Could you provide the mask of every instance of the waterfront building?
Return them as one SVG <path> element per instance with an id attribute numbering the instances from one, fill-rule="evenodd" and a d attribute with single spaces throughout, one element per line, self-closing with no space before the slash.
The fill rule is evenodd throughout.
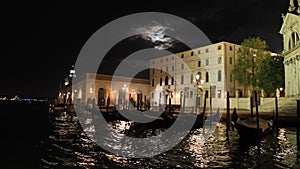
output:
<path id="1" fill-rule="evenodd" d="M 203 106 L 204 94 L 206 93 L 207 97 L 211 97 L 214 102 L 222 101 L 218 104 L 225 104 L 224 99 L 226 96 L 228 90 L 230 97 L 234 97 L 238 95 L 241 97 L 247 93 L 242 87 L 238 85 L 231 73 L 234 67 L 235 61 L 237 58 L 237 53 L 239 45 L 227 42 L 220 42 L 210 45 L 201 47 L 154 59 L 150 61 L 150 94 L 150 103 L 153 108 L 168 105 L 170 101 L 173 104 L 179 104 L 191 109 L 195 108 L 196 100 L 196 96 L 200 97 L 200 106 Z M 198 74 L 204 83 L 196 86 L 196 75 Z"/>
<path id="2" fill-rule="evenodd" d="M 133 105 L 137 109 L 146 109 L 149 101 L 149 80 L 145 79 L 133 78 L 126 77 L 87 73 L 87 74 L 75 78 L 72 85 L 72 99 L 75 104 L 84 104 L 89 106 L 93 105 L 97 105 L 101 107 L 110 106 L 114 106 L 120 109 L 126 109 Z"/>
<path id="3" fill-rule="evenodd" d="M 298 0 L 298 9 L 296 8 L 293 0 L 291 0 L 290 3 L 289 10 L 286 14 L 282 14 L 283 22 L 283 23 L 280 30 L 280 34 L 282 34 L 283 38 L 283 48 L 282 55 L 284 56 L 285 78 L 286 97 L 291 97 L 295 98 L 296 97 L 300 98 L 300 36 L 299 38 L 300 32 L 300 0 Z"/>

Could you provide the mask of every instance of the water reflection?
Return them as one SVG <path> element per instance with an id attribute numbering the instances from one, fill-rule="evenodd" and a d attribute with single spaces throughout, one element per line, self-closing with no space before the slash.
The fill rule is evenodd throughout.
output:
<path id="1" fill-rule="evenodd" d="M 229 139 L 226 138 L 226 125 L 223 123 L 219 123 L 215 131 L 210 138 L 204 141 L 203 136 L 203 131 L 201 128 L 190 131 L 188 135 L 177 145 L 167 152 L 157 155 L 152 158 L 126 158 L 107 152 L 95 144 L 95 139 L 100 139 L 108 145 L 114 146 L 113 142 L 122 142 L 122 137 L 126 135 L 134 137 L 148 137 L 154 135 L 158 136 L 166 129 L 153 129 L 129 130 L 133 123 L 125 121 L 117 121 L 109 123 L 106 127 L 111 128 L 110 133 L 108 138 L 97 138 L 95 134 L 95 127 L 91 119 L 86 119 L 85 124 L 81 126 L 75 115 L 67 115 L 51 117 L 52 131 L 47 140 L 44 140 L 41 147 L 44 154 L 41 160 L 41 164 L 42 168 L 177 168 L 272 168 L 300 168 L 296 164 L 297 157 L 296 140 L 295 138 L 296 134 L 295 130 L 288 128 L 280 128 L 277 137 L 276 134 L 265 137 L 258 145 L 249 145 L 240 143 L 238 133 L 234 130 L 230 130 L 229 135 Z M 119 146 L 111 148 L 127 151 L 130 147 Z"/>

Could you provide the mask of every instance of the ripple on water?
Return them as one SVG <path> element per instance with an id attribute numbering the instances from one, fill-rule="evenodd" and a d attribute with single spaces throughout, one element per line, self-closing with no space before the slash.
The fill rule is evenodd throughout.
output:
<path id="1" fill-rule="evenodd" d="M 210 138 L 204 141 L 202 129 L 197 129 L 190 131 L 188 135 L 177 145 L 167 152 L 157 155 L 151 158 L 126 158 L 110 153 L 96 145 L 93 139 L 95 132 L 91 119 L 86 120 L 85 129 L 85 134 L 81 129 L 78 118 L 66 116 L 52 119 L 52 131 L 47 140 L 43 140 L 41 147 L 44 153 L 41 162 L 42 168 L 137 168 L 284 168 L 299 167 L 299 161 L 297 157 L 295 134 L 294 130 L 287 128 L 280 128 L 278 135 L 271 135 L 263 139 L 259 145 L 248 145 L 240 144 L 238 135 L 236 130 L 230 130 L 228 140 L 226 136 L 226 124 L 220 123 Z M 108 145 L 115 146 L 112 143 L 120 142 L 125 135 L 136 137 L 147 137 L 155 135 L 159 135 L 166 129 L 146 129 L 141 131 L 135 130 L 128 131 L 133 123 L 122 121 L 110 122 L 107 127 L 112 128 L 111 133 L 108 138 L 102 138 L 101 141 Z M 123 148 L 126 152 L 130 147 L 120 147 L 111 147 L 116 149 Z M 298 166 L 294 165 L 298 160 Z"/>

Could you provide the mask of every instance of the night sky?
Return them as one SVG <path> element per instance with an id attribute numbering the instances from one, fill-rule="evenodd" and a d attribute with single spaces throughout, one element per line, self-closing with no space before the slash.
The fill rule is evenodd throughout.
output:
<path id="1" fill-rule="evenodd" d="M 239 44 L 246 38 L 250 36 L 254 37 L 258 36 L 267 41 L 270 50 L 276 52 L 282 52 L 282 38 L 279 32 L 282 22 L 281 13 L 286 13 L 288 8 L 289 0 L 231 0 L 191 1 L 187 0 L 185 1 L 151 1 L 140 1 L 128 3 L 130 1 L 108 1 L 108 4 L 96 3 L 82 1 L 80 2 L 32 2 L 11 2 L 7 5 L 4 20 L 4 25 L 3 38 L 5 53 L 1 56 L 0 69 L 1 74 L 0 91 L 0 96 L 5 95 L 13 96 L 18 94 L 22 97 L 52 97 L 56 96 L 60 83 L 67 74 L 72 64 L 74 64 L 81 49 L 90 36 L 104 25 L 122 16 L 139 12 L 162 12 L 172 14 L 183 18 L 191 22 L 200 28 L 210 39 L 213 43 L 221 41 L 227 41 Z M 133 52 L 138 49 L 151 46 L 151 42 L 144 41 L 141 43 L 131 43 L 131 49 L 121 47 L 109 58 L 114 60 L 118 60 Z"/>

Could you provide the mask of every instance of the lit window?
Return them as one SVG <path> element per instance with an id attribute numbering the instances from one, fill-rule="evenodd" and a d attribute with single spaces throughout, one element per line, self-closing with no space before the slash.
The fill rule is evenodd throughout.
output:
<path id="1" fill-rule="evenodd" d="M 218 90 L 218 98 L 221 98 L 221 90 Z"/>

